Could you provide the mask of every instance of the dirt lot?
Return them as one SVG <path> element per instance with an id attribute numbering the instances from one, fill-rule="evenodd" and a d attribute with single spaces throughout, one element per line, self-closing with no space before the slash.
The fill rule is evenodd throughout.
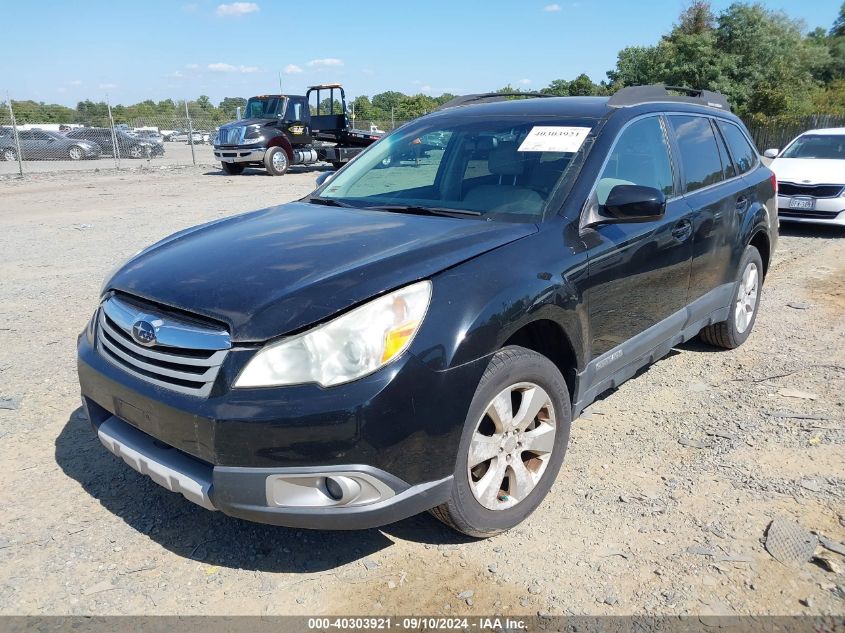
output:
<path id="1" fill-rule="evenodd" d="M 784 229 L 777 256 L 763 292 L 761 313 L 748 344 L 733 352 L 721 352 L 690 342 L 591 407 L 575 425 L 564 469 L 547 500 L 526 523 L 507 534 L 481 542 L 458 537 L 425 514 L 379 530 L 345 533 L 310 532 L 249 524 L 201 509 L 134 472 L 103 449 L 80 412 L 75 372 L 75 339 L 93 311 L 102 279 L 112 267 L 148 243 L 180 228 L 228 214 L 283 202 L 307 193 L 314 183 L 314 169 L 274 179 L 260 174 L 231 178 L 203 168 L 164 171 L 35 175 L 26 180 L 0 179 L 0 399 L 0 451 L 0 614 L 305 614 L 326 613 L 485 614 L 496 613 L 611 614 L 845 614 L 845 557 L 827 551 L 831 572 L 821 561 L 790 568 L 774 560 L 762 546 L 766 529 L 774 517 L 787 517 L 834 540 L 845 541 L 845 234 L 821 229 Z"/>

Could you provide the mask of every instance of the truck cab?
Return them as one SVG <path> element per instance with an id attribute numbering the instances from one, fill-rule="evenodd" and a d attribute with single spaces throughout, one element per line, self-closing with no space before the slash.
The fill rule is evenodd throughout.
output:
<path id="1" fill-rule="evenodd" d="M 310 87 L 305 95 L 258 95 L 248 100 L 241 119 L 221 126 L 214 143 L 214 152 L 225 173 L 235 175 L 242 173 L 246 166 L 264 167 L 270 175 L 283 175 L 291 165 L 316 163 L 322 161 L 329 162 L 338 169 L 379 138 L 379 134 L 351 129 L 346 113 L 345 92 L 340 84 L 325 84 Z"/>

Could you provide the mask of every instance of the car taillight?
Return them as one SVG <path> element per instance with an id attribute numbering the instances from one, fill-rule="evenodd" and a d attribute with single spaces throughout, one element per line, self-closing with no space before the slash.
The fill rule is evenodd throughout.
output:
<path id="1" fill-rule="evenodd" d="M 775 194 L 777 197 L 778 191 L 778 184 L 776 175 L 773 172 L 770 177 L 770 181 L 774 189 Z"/>

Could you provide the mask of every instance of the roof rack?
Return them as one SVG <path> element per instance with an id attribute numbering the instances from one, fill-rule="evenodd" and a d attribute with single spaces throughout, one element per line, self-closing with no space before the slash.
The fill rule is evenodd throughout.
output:
<path id="1" fill-rule="evenodd" d="M 723 110 L 732 111 L 727 99 L 723 94 L 706 90 L 656 84 L 657 85 L 634 86 L 626 87 L 621 89 L 611 96 L 608 102 L 609 107 L 627 107 L 649 102 L 680 102 L 693 103 Z M 682 95 L 671 93 L 683 93 Z"/>
<path id="2" fill-rule="evenodd" d="M 556 96 L 547 94 L 532 92 L 493 92 L 489 93 L 470 94 L 456 97 L 437 108 L 435 111 L 462 106 L 478 102 L 482 103 L 500 101 L 512 97 L 546 98 Z"/>

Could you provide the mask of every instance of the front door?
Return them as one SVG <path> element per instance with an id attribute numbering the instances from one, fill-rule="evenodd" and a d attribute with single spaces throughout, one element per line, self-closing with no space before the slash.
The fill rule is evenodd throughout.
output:
<path id="1" fill-rule="evenodd" d="M 304 98 L 296 97 L 289 97 L 288 103 L 284 119 L 285 130 L 293 145 L 298 146 L 310 144 L 312 140 L 310 125 L 310 114 L 307 102 Z"/>
<path id="2" fill-rule="evenodd" d="M 663 117 L 655 115 L 633 121 L 621 132 L 596 185 L 591 204 L 604 204 L 611 189 L 617 184 L 634 184 L 660 189 L 667 197 L 665 214 L 661 219 L 649 222 L 601 224 L 584 231 L 582 236 L 588 249 L 588 280 L 585 294 L 588 306 L 589 332 L 594 374 L 590 377 L 593 385 L 611 375 L 680 330 L 681 310 L 686 306 L 692 253 L 692 214 L 685 200 L 677 195 L 677 180 Z"/>

